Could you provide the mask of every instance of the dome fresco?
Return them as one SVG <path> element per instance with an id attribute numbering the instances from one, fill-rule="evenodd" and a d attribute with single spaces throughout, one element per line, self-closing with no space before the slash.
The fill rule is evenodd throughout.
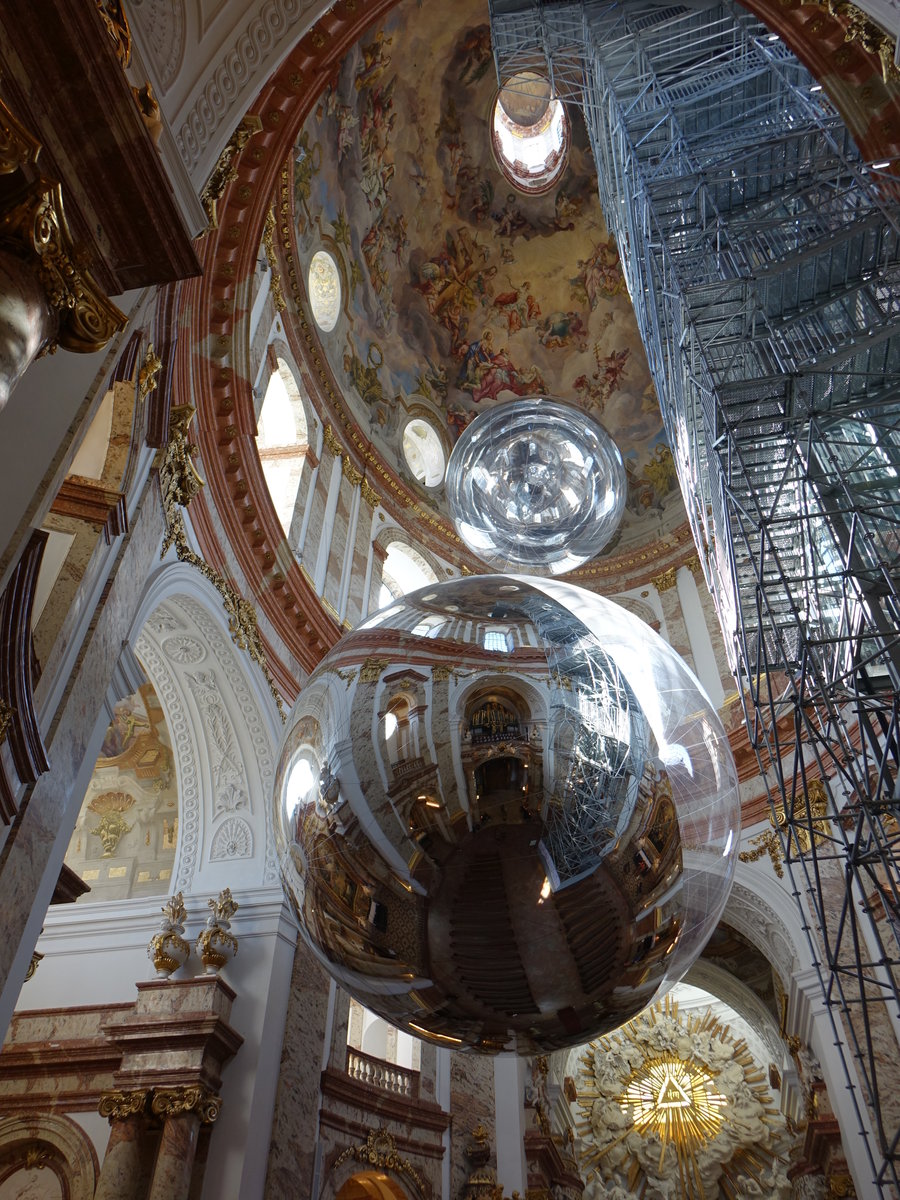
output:
<path id="1" fill-rule="evenodd" d="M 407 1032 L 468 1050 L 537 1053 L 577 1044 L 624 1024 L 685 973 L 714 929 L 729 892 L 739 837 L 738 782 L 726 735 L 697 681 L 674 651 L 640 621 L 611 602 L 568 584 L 519 576 L 475 576 L 423 588 L 384 609 L 341 640 L 312 675 L 294 707 L 284 740 L 275 791 L 275 837 L 284 881 L 309 946 L 341 986 L 368 1008 Z"/>
<path id="2" fill-rule="evenodd" d="M 540 196 L 521 193 L 504 177 L 491 151 L 491 123 L 497 91 L 486 4 L 472 0 L 454 6 L 452 22 L 438 5 L 423 9 L 404 0 L 351 48 L 294 142 L 294 240 L 304 279 L 314 255 L 326 249 L 335 259 L 341 278 L 341 310 L 333 330 L 317 334 L 350 413 L 374 449 L 411 489 L 446 515 L 443 488 L 417 479 L 403 452 L 404 433 L 413 417 L 432 426 L 448 455 L 460 433 L 480 412 L 515 398 L 545 393 L 582 410 L 608 430 L 622 454 L 627 482 L 624 519 L 603 553 L 617 553 L 664 537 L 686 520 L 672 459 L 613 239 L 608 232 L 599 206 L 595 168 L 580 114 L 567 109 L 571 130 L 567 167 L 556 184 Z"/>

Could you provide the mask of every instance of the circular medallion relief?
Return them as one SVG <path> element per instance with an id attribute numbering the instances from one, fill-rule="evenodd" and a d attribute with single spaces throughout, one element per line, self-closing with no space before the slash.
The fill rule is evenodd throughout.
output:
<path id="1" fill-rule="evenodd" d="M 331 332 L 336 326 L 340 311 L 341 299 L 341 284 L 339 271 L 332 255 L 324 250 L 319 250 L 313 256 L 310 263 L 308 277 L 308 290 L 313 317 L 321 330 L 326 333 Z"/>

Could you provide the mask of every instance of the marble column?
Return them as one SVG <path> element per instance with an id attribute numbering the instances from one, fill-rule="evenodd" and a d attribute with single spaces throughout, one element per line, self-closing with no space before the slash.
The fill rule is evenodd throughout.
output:
<path id="1" fill-rule="evenodd" d="M 156 1160 L 148 1200 L 188 1200 L 200 1129 L 200 1116 L 197 1111 L 192 1110 L 168 1116 L 165 1121 Z"/>
<path id="2" fill-rule="evenodd" d="M 103 1097 L 100 1104 L 100 1114 L 110 1118 L 110 1134 L 95 1194 L 95 1200 L 143 1200 L 147 1193 L 149 1166 L 155 1139 L 148 1127 L 146 1118 L 143 1114 L 147 1096 L 146 1092 L 112 1093 Z"/>
<path id="3" fill-rule="evenodd" d="M 42 347 L 54 340 L 58 329 L 58 314 L 49 304 L 36 270 L 16 254 L 5 250 L 0 252 L 0 411 L 4 408 L 14 388 Z"/>

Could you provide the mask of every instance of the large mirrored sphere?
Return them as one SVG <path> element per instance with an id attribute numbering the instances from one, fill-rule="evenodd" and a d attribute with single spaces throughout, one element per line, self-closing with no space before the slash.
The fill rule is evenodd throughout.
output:
<path id="1" fill-rule="evenodd" d="M 448 502 L 460 538 L 478 557 L 496 569 L 557 576 L 572 570 L 597 555 L 616 531 L 623 515 L 626 497 L 626 477 L 619 449 L 603 428 L 583 413 L 551 399 L 533 397 L 496 406 L 479 415 L 462 433 L 451 455 L 445 485 Z"/>
<path id="2" fill-rule="evenodd" d="M 307 941 L 327 971 L 362 1004 L 400 1028 L 451 1047 L 532 1054 L 582 1043 L 629 1020 L 682 976 L 714 930 L 730 887 L 740 826 L 736 774 L 726 734 L 694 676 L 676 653 L 641 621 L 613 603 L 569 584 L 532 577 L 473 576 L 422 589 L 384 609 L 341 640 L 310 677 L 291 715 L 280 758 L 275 797 L 278 850 L 284 881 Z"/>

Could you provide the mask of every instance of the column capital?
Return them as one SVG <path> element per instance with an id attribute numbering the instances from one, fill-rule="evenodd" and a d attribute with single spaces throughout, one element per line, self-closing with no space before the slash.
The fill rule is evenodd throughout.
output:
<path id="1" fill-rule="evenodd" d="M 146 1112 L 150 1089 L 137 1089 L 125 1090 L 115 1089 L 101 1094 L 98 1109 L 100 1116 L 112 1120 L 122 1120 L 142 1115 Z"/>
<path id="2" fill-rule="evenodd" d="M 217 1118 L 221 1109 L 222 1099 L 220 1095 L 201 1085 L 190 1084 L 171 1087 L 154 1089 L 150 1107 L 153 1115 L 164 1117 L 174 1117 L 195 1113 L 203 1124 L 212 1124 Z"/>

